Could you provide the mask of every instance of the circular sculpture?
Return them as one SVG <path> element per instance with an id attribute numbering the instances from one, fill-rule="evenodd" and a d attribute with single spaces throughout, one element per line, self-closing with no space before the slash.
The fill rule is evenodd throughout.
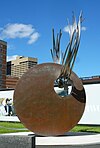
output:
<path id="1" fill-rule="evenodd" d="M 51 63 L 40 64 L 31 69 L 22 76 L 17 85 L 14 94 L 14 104 L 16 112 L 21 122 L 30 130 L 36 133 L 36 134 L 48 136 L 53 135 L 60 135 L 70 130 L 77 124 L 81 117 L 84 111 L 86 101 L 86 97 L 84 88 L 81 81 L 77 76 L 72 70 L 75 61 L 79 46 L 80 40 L 80 36 L 82 17 L 82 12 L 80 15 L 78 24 L 76 23 L 76 19 L 74 15 L 73 17 L 73 21 L 72 28 L 69 27 L 70 40 L 68 44 L 64 54 L 63 53 L 61 57 L 60 44 L 61 34 L 62 36 L 61 29 L 59 35 L 57 34 L 56 42 L 55 43 L 54 30 L 53 31 L 53 49 L 51 49 L 51 53 L 54 63 Z M 55 92 L 54 87 L 54 82 L 56 81 L 58 85 L 58 87 L 63 87 L 65 92 L 65 94 L 67 94 L 67 88 L 69 84 L 69 81 L 72 86 L 72 89 L 70 95 L 66 95 L 63 97 L 60 96 Z M 62 65 L 56 64 L 55 63 L 59 63 L 61 58 L 62 56 Z"/>
<path id="2" fill-rule="evenodd" d="M 62 66 L 58 64 L 50 63 L 43 63 L 45 64 L 40 64 L 28 70 L 20 79 L 16 87 L 14 94 L 14 104 L 16 112 L 21 122 L 30 130 L 37 134 L 46 136 L 55 135 L 59 135 L 63 134 L 71 129 L 77 124 L 81 117 L 84 111 L 86 99 L 84 88 L 81 81 L 74 72 L 71 72 L 70 79 L 71 82 L 72 80 L 72 89 L 70 95 L 63 97 L 59 96 L 54 90 L 54 82 L 59 76 L 61 72 Z"/>

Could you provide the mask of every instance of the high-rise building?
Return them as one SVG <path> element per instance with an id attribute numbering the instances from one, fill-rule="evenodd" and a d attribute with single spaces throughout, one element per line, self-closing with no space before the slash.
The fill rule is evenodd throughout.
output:
<path id="1" fill-rule="evenodd" d="M 9 75 L 13 76 L 18 77 L 20 78 L 29 68 L 34 67 L 37 63 L 37 58 L 26 57 L 22 56 L 17 56 L 16 59 L 9 62 L 7 62 L 7 75 Z"/>
<path id="2" fill-rule="evenodd" d="M 11 77 L 11 61 L 8 61 L 7 64 L 7 72 L 6 70 L 8 76 L 9 74 Z"/>
<path id="3" fill-rule="evenodd" d="M 6 56 L 7 46 L 7 42 L 6 42 L 2 40 L 0 40 L 0 89 L 5 88 L 6 88 Z"/>

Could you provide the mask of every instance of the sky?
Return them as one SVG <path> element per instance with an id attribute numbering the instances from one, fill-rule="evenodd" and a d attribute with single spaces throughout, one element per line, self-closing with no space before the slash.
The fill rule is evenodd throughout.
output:
<path id="1" fill-rule="evenodd" d="M 76 60 L 74 66 L 73 71 L 80 77 L 86 77 L 100 75 L 100 0 L 0 0 L 0 39 L 6 41 L 7 43 L 7 59 L 9 60 L 14 59 L 17 55 L 22 56 L 26 56 L 31 57 L 38 58 L 38 64 L 50 62 L 53 62 L 52 59 L 51 55 L 50 50 L 52 47 L 52 28 L 54 28 L 55 32 L 55 37 L 61 28 L 62 32 L 61 45 L 61 50 L 64 52 L 69 41 L 69 36 L 68 32 L 66 32 L 64 28 L 68 25 L 67 20 L 68 18 L 71 25 L 72 21 L 72 11 L 75 14 L 77 21 L 81 10 L 83 11 L 83 16 L 84 20 L 82 24 L 84 28 L 81 32 L 81 39 L 79 48 Z"/>

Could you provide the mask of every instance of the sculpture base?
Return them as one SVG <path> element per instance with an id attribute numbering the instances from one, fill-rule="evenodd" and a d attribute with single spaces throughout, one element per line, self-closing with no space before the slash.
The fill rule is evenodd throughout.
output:
<path id="1" fill-rule="evenodd" d="M 100 148 L 100 134 L 86 133 L 77 133 L 69 132 L 62 136 L 52 137 L 44 137 L 35 135 L 31 132 L 23 132 L 25 133 L 21 133 L 5 134 L 1 134 L 0 137 L 0 148 L 2 147 L 3 148 L 35 148 Z"/>
<path id="2" fill-rule="evenodd" d="M 29 135 L 28 132 L 26 133 L 14 133 L 10 134 L 12 133 L 8 134 L 1 134 L 0 137 L 0 148 L 35 148 L 35 135 L 33 134 L 34 135 Z"/>

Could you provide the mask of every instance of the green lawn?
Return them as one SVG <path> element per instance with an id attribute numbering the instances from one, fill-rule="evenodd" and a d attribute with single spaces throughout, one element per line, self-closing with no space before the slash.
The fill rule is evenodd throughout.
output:
<path id="1" fill-rule="evenodd" d="M 27 129 L 22 125 L 24 124 L 19 123 L 15 122 L 17 123 L 9 122 L 0 122 L 0 134 L 4 133 L 8 133 L 19 132 L 25 132 L 29 130 Z"/>
<path id="2" fill-rule="evenodd" d="M 74 127 L 71 131 L 76 132 L 87 132 L 100 133 L 100 126 L 93 126 L 89 125 L 91 126 L 87 125 L 89 126 L 85 125 L 78 125 Z"/>
<path id="3" fill-rule="evenodd" d="M 23 132 L 30 131 L 24 127 L 23 124 L 19 123 L 15 122 L 17 123 L 9 122 L 0 122 L 0 134 L 5 133 L 21 132 Z M 87 132 L 100 133 L 100 126 L 91 126 L 83 125 L 85 126 L 81 125 L 78 125 L 76 126 L 70 131 L 75 132 Z"/>

